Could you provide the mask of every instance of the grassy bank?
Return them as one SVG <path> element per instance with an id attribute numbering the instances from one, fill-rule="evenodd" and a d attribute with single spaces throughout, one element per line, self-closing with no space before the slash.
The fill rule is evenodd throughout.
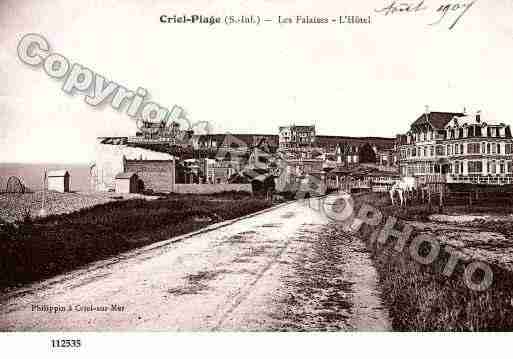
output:
<path id="1" fill-rule="evenodd" d="M 0 225 L 0 288 L 13 286 L 53 276 L 76 268 L 81 265 L 108 257 L 128 250 L 183 234 L 220 221 L 236 218 L 269 207 L 270 203 L 262 198 L 233 193 L 207 196 L 189 195 L 174 195 L 150 201 L 138 199 L 103 204 L 68 214 L 51 216 L 31 221 L 19 222 L 17 226 L 10 224 Z"/>
<path id="2" fill-rule="evenodd" d="M 463 273 L 466 262 L 461 260 L 450 277 L 445 276 L 442 272 L 449 258 L 442 245 L 439 257 L 432 264 L 422 265 L 413 260 L 408 250 L 409 243 L 419 232 L 414 230 L 404 250 L 399 253 L 393 249 L 397 240 L 391 239 L 383 246 L 372 243 L 368 240 L 373 229 L 369 226 L 362 228 L 360 234 L 366 241 L 379 275 L 384 300 L 390 312 L 393 329 L 403 331 L 462 331 L 513 330 L 513 302 L 512 298 L 513 282 L 513 273 L 490 263 L 494 276 L 493 283 L 487 290 L 481 292 L 469 290 L 463 281 Z M 425 209 L 416 206 L 406 211 L 388 205 L 387 199 L 376 194 L 358 196 L 355 201 L 360 205 L 365 202 L 380 208 L 385 216 L 390 215 L 411 219 L 425 219 L 427 214 Z M 396 228 L 400 229 L 405 221 L 400 219 Z M 458 214 L 465 208 L 458 208 Z"/>

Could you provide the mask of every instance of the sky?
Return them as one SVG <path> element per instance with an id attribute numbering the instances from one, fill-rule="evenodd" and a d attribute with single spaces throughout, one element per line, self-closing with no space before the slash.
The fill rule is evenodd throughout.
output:
<path id="1" fill-rule="evenodd" d="M 47 39 L 53 52 L 58 53 L 131 90 L 142 87 L 148 90 L 148 99 L 170 109 L 175 105 L 183 106 L 192 122 L 209 121 L 216 132 L 277 134 L 278 127 L 289 124 L 315 124 L 318 134 L 328 135 L 392 137 L 408 130 L 409 124 L 423 112 L 426 104 L 432 111 L 482 111 L 486 120 L 513 123 L 513 70 L 513 0 L 477 0 L 460 19 L 453 29 L 448 29 L 460 12 L 448 13 L 439 24 L 429 26 L 440 17 L 437 7 L 455 2 L 425 0 L 423 6 L 427 9 L 416 13 L 397 13 L 386 16 L 373 10 L 392 4 L 392 0 L 352 1 L 304 0 L 254 1 L 215 0 L 159 1 L 127 1 L 111 0 L 53 1 L 1 0 L 0 8 L 0 162 L 93 162 L 96 138 L 102 136 L 126 136 L 135 134 L 136 124 L 126 113 L 107 106 L 96 108 L 84 103 L 84 93 L 69 95 L 61 90 L 63 81 L 50 78 L 41 67 L 31 67 L 21 62 L 17 55 L 17 44 L 26 33 L 39 33 Z M 162 24 L 158 20 L 162 14 L 255 15 L 267 17 L 306 15 L 318 17 L 344 15 L 371 16 L 371 25 L 301 24 L 222 25 L 188 24 Z"/>

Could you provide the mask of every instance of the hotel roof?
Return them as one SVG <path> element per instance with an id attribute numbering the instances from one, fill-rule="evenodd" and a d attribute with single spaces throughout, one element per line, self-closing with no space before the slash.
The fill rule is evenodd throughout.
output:
<path id="1" fill-rule="evenodd" d="M 464 115 L 463 113 L 447 112 L 428 112 L 430 113 L 425 113 L 421 115 L 417 118 L 412 125 L 412 127 L 420 126 L 422 125 L 429 124 L 435 129 L 443 129 L 455 116 L 459 117 Z"/>

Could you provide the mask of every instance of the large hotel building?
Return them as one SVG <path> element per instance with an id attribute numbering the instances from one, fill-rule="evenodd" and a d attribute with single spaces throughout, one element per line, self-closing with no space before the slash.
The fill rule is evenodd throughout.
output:
<path id="1" fill-rule="evenodd" d="M 442 177 L 444 181 L 451 183 L 468 183 L 500 185 L 513 183 L 512 162 L 513 158 L 512 151 L 513 141 L 509 125 L 487 121 L 478 110 L 477 114 L 470 115 L 465 113 L 431 112 L 426 109 L 425 113 L 418 117 L 406 134 L 398 136 L 400 163 L 400 175 L 405 176 L 413 176 L 423 179 L 436 175 Z"/>

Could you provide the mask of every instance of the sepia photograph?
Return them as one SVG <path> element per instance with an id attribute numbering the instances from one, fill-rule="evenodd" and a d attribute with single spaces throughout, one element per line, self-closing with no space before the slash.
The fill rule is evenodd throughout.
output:
<path id="1" fill-rule="evenodd" d="M 259 1 L 177 0 L 47 0 L 0 0 L 0 336 L 43 334 L 45 350 L 63 352 L 84 350 L 88 334 L 129 332 L 134 335 L 213 332 L 240 335 L 261 347 L 286 331 L 300 342 L 314 335 L 320 340 L 336 334 L 340 343 L 393 333 L 392 339 L 405 340 L 404 332 L 416 332 L 415 341 L 436 333 L 513 332 L 513 70 L 513 2 L 509 0 L 374 0 L 358 1 L 264 0 Z"/>

